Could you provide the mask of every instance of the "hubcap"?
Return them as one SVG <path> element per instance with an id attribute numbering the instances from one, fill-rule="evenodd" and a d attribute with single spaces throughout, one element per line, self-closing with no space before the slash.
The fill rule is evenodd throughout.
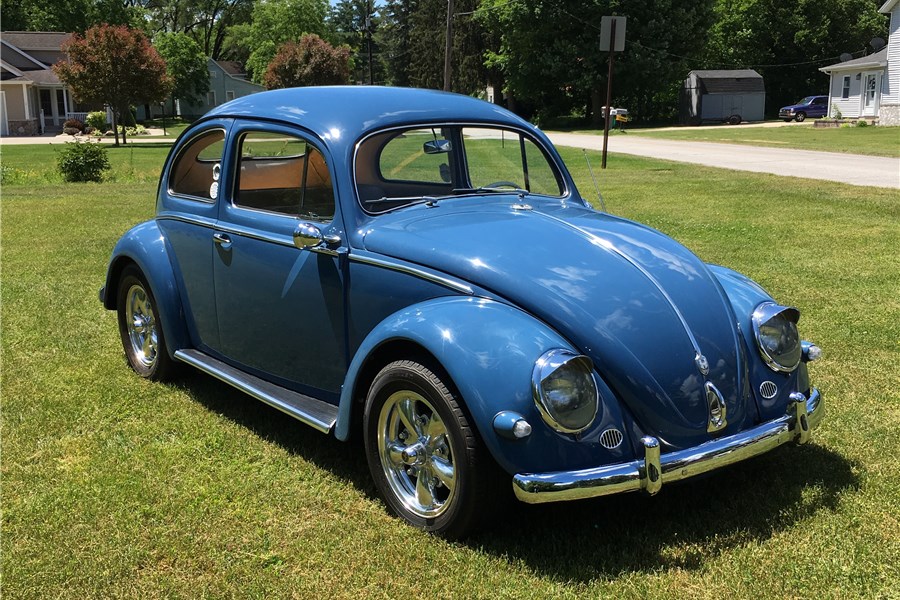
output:
<path id="1" fill-rule="evenodd" d="M 454 498 L 457 485 L 457 476 L 446 427 L 434 407 L 418 393 L 406 389 L 392 394 L 381 409 L 378 422 L 378 444 L 381 462 L 386 479 L 392 491 L 408 510 L 421 517 L 432 518 L 439 515 L 449 508 Z"/>
<path id="2" fill-rule="evenodd" d="M 131 286 L 127 292 L 125 302 L 125 318 L 128 337 L 131 345 L 132 355 L 142 366 L 149 368 L 156 362 L 158 347 L 158 335 L 151 303 L 148 295 L 141 285 L 136 284 Z"/>

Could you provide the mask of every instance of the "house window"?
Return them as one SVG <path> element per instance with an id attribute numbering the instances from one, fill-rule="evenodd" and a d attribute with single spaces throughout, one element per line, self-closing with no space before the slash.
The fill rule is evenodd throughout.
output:
<path id="1" fill-rule="evenodd" d="M 851 79 L 850 76 L 843 76 L 843 84 L 841 98 L 845 99 L 849 98 L 850 92 L 850 83 Z"/>
<path id="2" fill-rule="evenodd" d="M 209 90 L 207 96 L 207 104 L 210 106 L 216 106 L 217 104 L 216 99 L 216 95 L 215 91 L 211 90 Z"/>
<path id="3" fill-rule="evenodd" d="M 229 101 L 234 100 L 235 96 L 235 92 L 232 90 L 227 90 L 225 93 L 226 101 Z"/>

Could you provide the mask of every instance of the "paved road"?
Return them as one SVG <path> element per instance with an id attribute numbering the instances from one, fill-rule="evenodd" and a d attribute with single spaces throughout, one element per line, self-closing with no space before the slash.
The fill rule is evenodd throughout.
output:
<path id="1" fill-rule="evenodd" d="M 853 185 L 900 189 L 900 159 L 883 157 L 718 143 L 658 139 L 636 135 L 615 135 L 609 137 L 608 150 L 612 152 L 698 164 L 714 167 L 840 182 Z M 602 135 L 547 132 L 555 145 L 598 150 L 602 150 Z"/>

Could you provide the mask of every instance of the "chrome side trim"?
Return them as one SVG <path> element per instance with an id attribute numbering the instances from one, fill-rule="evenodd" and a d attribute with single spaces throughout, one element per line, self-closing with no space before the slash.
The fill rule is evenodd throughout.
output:
<path id="1" fill-rule="evenodd" d="M 244 228 L 212 221 L 180 215 L 170 214 L 163 214 L 156 217 L 157 220 L 170 220 L 183 222 L 223 232 L 242 236 L 248 238 L 294 248 L 297 249 L 292 240 L 286 236 L 282 237 L 271 235 L 267 235 L 249 230 Z M 331 256 L 341 256 L 341 250 L 323 247 L 311 248 L 310 251 Z"/>
<path id="2" fill-rule="evenodd" d="M 193 349 L 175 351 L 175 358 L 184 362 L 226 383 L 326 434 L 330 433 L 336 423 L 338 410 L 336 406 L 275 385 L 248 374 Z"/>
<path id="3" fill-rule="evenodd" d="M 824 415 L 824 402 L 819 391 L 813 388 L 808 399 L 802 394 L 794 394 L 786 415 L 739 433 L 706 442 L 694 447 L 659 455 L 658 440 L 650 435 L 640 440 L 645 450 L 644 457 L 634 461 L 580 470 L 535 474 L 531 473 L 517 474 L 513 477 L 513 488 L 517 499 L 527 503 L 540 503 L 581 499 L 640 490 L 653 494 L 665 483 L 678 481 L 721 468 L 760 455 L 789 442 L 806 443 L 812 429 L 818 426 Z M 654 469 L 659 470 L 659 478 L 654 478 Z"/>
<path id="4" fill-rule="evenodd" d="M 434 274 L 410 265 L 400 264 L 383 259 L 359 255 L 351 253 L 349 256 L 349 261 L 371 265 L 411 275 L 418 278 L 433 282 L 458 292 L 468 295 L 474 295 L 474 290 L 469 286 L 457 280 Z"/>

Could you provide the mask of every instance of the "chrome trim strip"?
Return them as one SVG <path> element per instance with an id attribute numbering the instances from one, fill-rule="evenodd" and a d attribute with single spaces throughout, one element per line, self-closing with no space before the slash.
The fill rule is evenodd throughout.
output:
<path id="1" fill-rule="evenodd" d="M 293 417 L 325 434 L 329 434 L 336 421 L 327 422 L 301 411 L 296 407 L 290 405 L 273 395 L 252 385 L 248 382 L 228 374 L 182 350 L 177 350 L 174 357 L 216 378 L 281 411 Z"/>
<path id="2" fill-rule="evenodd" d="M 513 476 L 513 488 L 517 499 L 530 504 L 589 498 L 625 492 L 643 490 L 652 494 L 657 492 L 662 484 L 681 480 L 721 468 L 760 455 L 789 442 L 806 443 L 811 430 L 819 425 L 824 415 L 824 402 L 819 391 L 813 388 L 808 399 L 800 393 L 801 401 L 791 402 L 787 415 L 739 433 L 706 442 L 697 446 L 665 454 L 657 458 L 658 446 L 654 451 L 654 438 L 649 436 L 642 439 L 646 456 L 634 461 L 580 470 L 537 474 L 521 473 Z M 652 470 L 659 468 L 660 478 L 654 479 Z"/>
<path id="3" fill-rule="evenodd" d="M 578 232 L 587 237 L 594 244 L 618 256 L 630 264 L 645 276 L 657 289 L 667 302 L 680 322 L 690 341 L 697 355 L 703 356 L 700 346 L 682 313 L 659 281 L 648 271 L 635 260 L 617 248 L 611 242 L 591 233 L 586 230 L 560 218 L 540 211 L 534 212 L 561 224 Z"/>
<path id="4" fill-rule="evenodd" d="M 297 249 L 292 240 L 286 237 L 279 237 L 262 234 L 232 225 L 224 224 L 218 221 L 214 222 L 186 216 L 165 214 L 155 217 L 159 220 L 171 220 L 183 222 L 200 226 L 226 233 L 229 233 L 252 239 L 276 244 Z M 327 251 L 320 251 L 320 253 L 331 254 L 338 254 L 332 250 Z"/>
<path id="5" fill-rule="evenodd" d="M 378 258 L 363 256 L 351 253 L 348 257 L 351 261 L 380 267 L 411 275 L 446 287 L 458 292 L 468 295 L 474 295 L 474 291 L 471 287 L 460 282 L 454 279 L 433 274 L 421 269 L 407 265 L 399 264 Z"/>

